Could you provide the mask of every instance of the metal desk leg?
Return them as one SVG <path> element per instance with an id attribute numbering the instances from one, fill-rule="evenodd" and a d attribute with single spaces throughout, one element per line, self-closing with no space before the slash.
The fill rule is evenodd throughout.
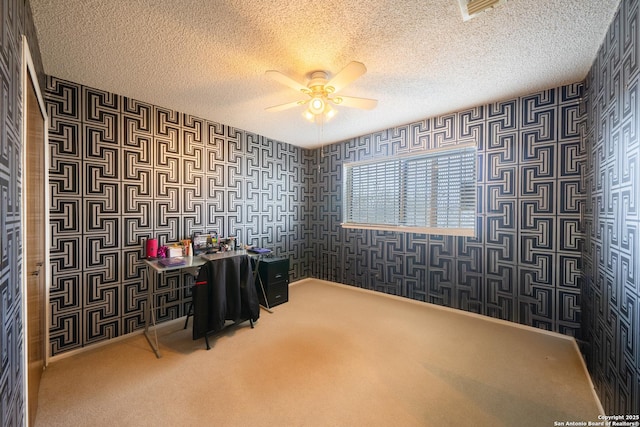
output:
<path id="1" fill-rule="evenodd" d="M 266 306 L 266 307 L 260 304 L 260 306 L 270 313 L 273 313 L 273 310 L 270 309 L 264 288 L 261 278 L 259 274 L 259 265 L 261 258 L 260 254 L 256 260 L 256 262 L 254 274 L 254 283 L 256 279 L 257 279 L 260 285 L 260 287 Z"/>
<path id="2" fill-rule="evenodd" d="M 265 301 L 266 307 L 261 305 L 264 309 L 270 313 L 273 313 L 273 311 L 274 310 L 270 309 L 266 295 L 263 284 L 261 279 L 258 274 L 258 282 L 259 280 L 261 290 Z"/>
<path id="3" fill-rule="evenodd" d="M 157 275 L 150 271 L 150 267 L 148 265 L 146 269 L 148 291 L 147 294 L 147 312 L 145 318 L 145 327 L 144 334 L 148 342 L 155 354 L 157 358 L 161 358 L 162 356 L 159 350 L 155 318 L 155 309 L 153 299 L 153 291 L 154 291 L 157 279 Z M 150 335 L 149 323 L 151 322 L 153 329 L 153 340 Z"/>

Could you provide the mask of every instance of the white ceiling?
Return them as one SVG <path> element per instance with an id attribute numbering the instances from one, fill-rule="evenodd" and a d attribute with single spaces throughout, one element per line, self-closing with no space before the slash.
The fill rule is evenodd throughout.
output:
<path id="1" fill-rule="evenodd" d="M 201 117 L 302 147 L 316 147 L 438 115 L 582 80 L 591 66 L 620 0 L 512 0 L 467 22 L 463 22 L 458 0 L 371 0 L 367 1 L 319 0 L 30 0 L 44 65 L 47 74 Z M 345 95 L 379 99 L 378 108 L 368 111 L 340 107 L 335 118 L 319 127 L 302 118 L 303 107 L 276 113 L 264 111 L 266 107 L 301 99 L 295 91 L 266 77 L 264 72 L 273 68 L 305 83 L 309 72 L 323 69 L 335 74 L 351 61 L 362 61 L 369 71 L 339 93 Z"/>

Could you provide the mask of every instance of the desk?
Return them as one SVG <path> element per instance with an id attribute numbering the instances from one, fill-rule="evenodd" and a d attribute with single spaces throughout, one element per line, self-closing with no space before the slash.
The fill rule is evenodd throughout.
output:
<path id="1" fill-rule="evenodd" d="M 147 283 L 148 290 L 147 295 L 147 303 L 144 334 L 157 358 L 162 357 L 159 349 L 155 317 L 155 310 L 160 307 L 155 307 L 155 296 L 161 294 L 175 292 L 184 289 L 191 288 L 186 286 L 179 288 L 174 288 L 160 291 L 156 291 L 158 280 L 160 275 L 165 272 L 180 270 L 193 276 L 197 276 L 199 268 L 211 260 L 221 259 L 230 257 L 248 255 L 247 251 L 243 250 L 236 250 L 192 257 L 183 257 L 185 263 L 180 265 L 168 266 L 168 267 L 161 264 L 160 260 L 152 260 L 144 259 L 143 261 L 146 267 Z M 149 326 L 153 327 L 152 332 Z"/>

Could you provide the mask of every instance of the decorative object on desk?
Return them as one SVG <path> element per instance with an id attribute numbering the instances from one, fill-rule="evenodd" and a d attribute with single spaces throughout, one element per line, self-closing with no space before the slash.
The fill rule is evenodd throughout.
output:
<path id="1" fill-rule="evenodd" d="M 191 248 L 191 240 L 189 239 L 184 239 L 182 240 L 183 254 L 185 256 L 192 256 L 193 254 Z"/>
<path id="2" fill-rule="evenodd" d="M 149 258 L 156 258 L 158 255 L 158 240 L 154 238 L 151 238 L 146 240 L 146 257 Z"/>
<path id="3" fill-rule="evenodd" d="M 166 257 L 171 258 L 183 256 L 183 246 L 178 243 L 173 243 L 169 245 L 167 245 L 168 249 L 167 250 Z"/>
<path id="4" fill-rule="evenodd" d="M 230 237 L 226 238 L 220 238 L 219 241 L 219 247 L 220 251 L 229 251 L 236 250 L 235 237 Z"/>
<path id="5" fill-rule="evenodd" d="M 216 231 L 211 233 L 194 233 L 192 237 L 193 251 L 192 250 L 193 255 L 198 255 L 206 253 L 212 253 L 218 251 L 218 235 Z"/>
<path id="6" fill-rule="evenodd" d="M 163 246 L 158 247 L 157 252 L 157 258 L 164 258 L 167 256 L 168 248 L 168 247 L 163 245 Z"/>

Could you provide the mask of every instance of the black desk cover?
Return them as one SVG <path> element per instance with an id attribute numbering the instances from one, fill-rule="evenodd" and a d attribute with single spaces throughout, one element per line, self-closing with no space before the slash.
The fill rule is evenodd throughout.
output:
<path id="1" fill-rule="evenodd" d="M 238 322 L 250 319 L 255 321 L 259 318 L 260 309 L 249 255 L 224 258 L 209 261 L 201 267 L 193 291 L 193 339 L 195 340 L 223 329 L 226 320 Z"/>

